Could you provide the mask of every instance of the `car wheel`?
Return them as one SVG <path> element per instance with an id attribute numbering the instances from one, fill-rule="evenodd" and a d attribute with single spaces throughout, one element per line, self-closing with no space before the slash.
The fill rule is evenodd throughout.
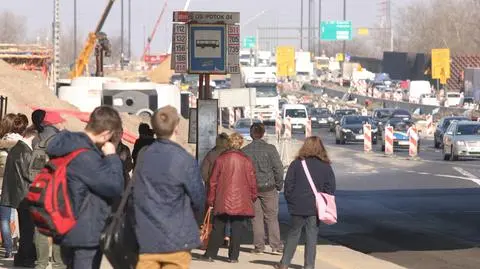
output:
<path id="1" fill-rule="evenodd" d="M 453 147 L 452 145 L 451 149 L 451 153 L 449 157 L 450 157 L 450 161 L 456 161 L 458 160 L 458 156 L 454 154 Z"/>
<path id="2" fill-rule="evenodd" d="M 343 146 L 344 145 L 346 144 L 346 141 L 343 139 L 341 139 L 340 142 Z"/>
<path id="3" fill-rule="evenodd" d="M 385 145 L 381 145 L 381 151 L 384 152 L 385 152 Z"/>
<path id="4" fill-rule="evenodd" d="M 434 148 L 436 148 L 436 149 L 440 148 L 440 143 L 436 141 L 438 140 L 435 138 L 434 139 Z"/>
<path id="5" fill-rule="evenodd" d="M 340 144 L 340 140 L 336 138 L 335 142 L 337 145 Z"/>
<path id="6" fill-rule="evenodd" d="M 445 149 L 446 148 L 442 147 L 443 158 L 446 162 L 447 161 L 450 159 L 450 155 L 446 153 Z"/>

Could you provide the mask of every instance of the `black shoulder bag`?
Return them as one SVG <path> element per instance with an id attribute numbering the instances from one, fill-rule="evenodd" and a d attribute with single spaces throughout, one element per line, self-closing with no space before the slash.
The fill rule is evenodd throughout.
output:
<path id="1" fill-rule="evenodd" d="M 121 200 L 115 213 L 108 218 L 104 230 L 101 235 L 100 244 L 102 250 L 105 256 L 114 269 L 134 269 L 138 261 L 139 250 L 138 243 L 135 232 L 135 221 L 132 202 L 133 185 L 137 177 L 133 176 L 123 193 Z M 139 160 L 137 169 L 140 169 L 143 163 L 142 154 L 139 154 Z"/>

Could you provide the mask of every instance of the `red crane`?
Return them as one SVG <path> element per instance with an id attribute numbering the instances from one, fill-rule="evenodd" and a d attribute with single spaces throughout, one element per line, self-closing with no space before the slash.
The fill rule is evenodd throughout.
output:
<path id="1" fill-rule="evenodd" d="M 167 4 L 168 0 L 165 0 L 162 10 L 157 20 L 153 29 L 152 28 L 152 32 L 148 38 L 147 41 L 142 57 L 142 59 L 146 62 L 150 62 L 148 61 L 147 61 L 147 57 L 150 53 L 151 43 L 153 39 L 154 38 L 159 26 L 160 26 L 161 21 L 167 7 Z"/>

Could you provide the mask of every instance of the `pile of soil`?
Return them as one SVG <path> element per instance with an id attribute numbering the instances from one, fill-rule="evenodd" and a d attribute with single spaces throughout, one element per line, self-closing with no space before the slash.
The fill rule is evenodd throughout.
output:
<path id="1" fill-rule="evenodd" d="M 38 107 L 42 108 L 61 109 L 79 111 L 76 107 L 64 101 L 58 99 L 56 96 L 47 86 L 44 78 L 40 72 L 22 71 L 14 68 L 3 61 L 0 61 L 0 95 L 8 97 L 8 102 L 7 113 L 21 113 L 26 114 L 29 118 L 34 108 Z M 121 113 L 124 129 L 138 137 L 138 125 L 142 122 L 141 118 L 133 115 L 129 115 L 125 113 Z M 180 144 L 191 153 L 194 154 L 194 145 L 188 145 L 188 120 L 182 119 L 180 125 L 180 135 L 178 138 Z M 85 123 L 70 115 L 62 114 L 62 117 L 67 120 L 60 126 L 72 131 L 80 131 L 84 129 Z M 127 145 L 132 146 L 128 142 Z"/>
<path id="2" fill-rule="evenodd" d="M 174 73 L 174 72 L 171 68 L 171 56 L 169 55 L 161 64 L 152 71 L 150 72 L 149 76 L 151 81 L 157 83 L 161 84 L 165 84 L 169 83 L 170 79 L 170 78 Z"/>

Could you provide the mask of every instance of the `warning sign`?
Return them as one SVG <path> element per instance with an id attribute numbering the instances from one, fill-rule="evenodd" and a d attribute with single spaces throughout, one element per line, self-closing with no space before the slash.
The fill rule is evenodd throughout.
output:
<path id="1" fill-rule="evenodd" d="M 442 79 L 445 81 L 450 78 L 450 50 L 447 48 L 443 49 L 432 49 L 432 78 L 437 79 Z"/>

